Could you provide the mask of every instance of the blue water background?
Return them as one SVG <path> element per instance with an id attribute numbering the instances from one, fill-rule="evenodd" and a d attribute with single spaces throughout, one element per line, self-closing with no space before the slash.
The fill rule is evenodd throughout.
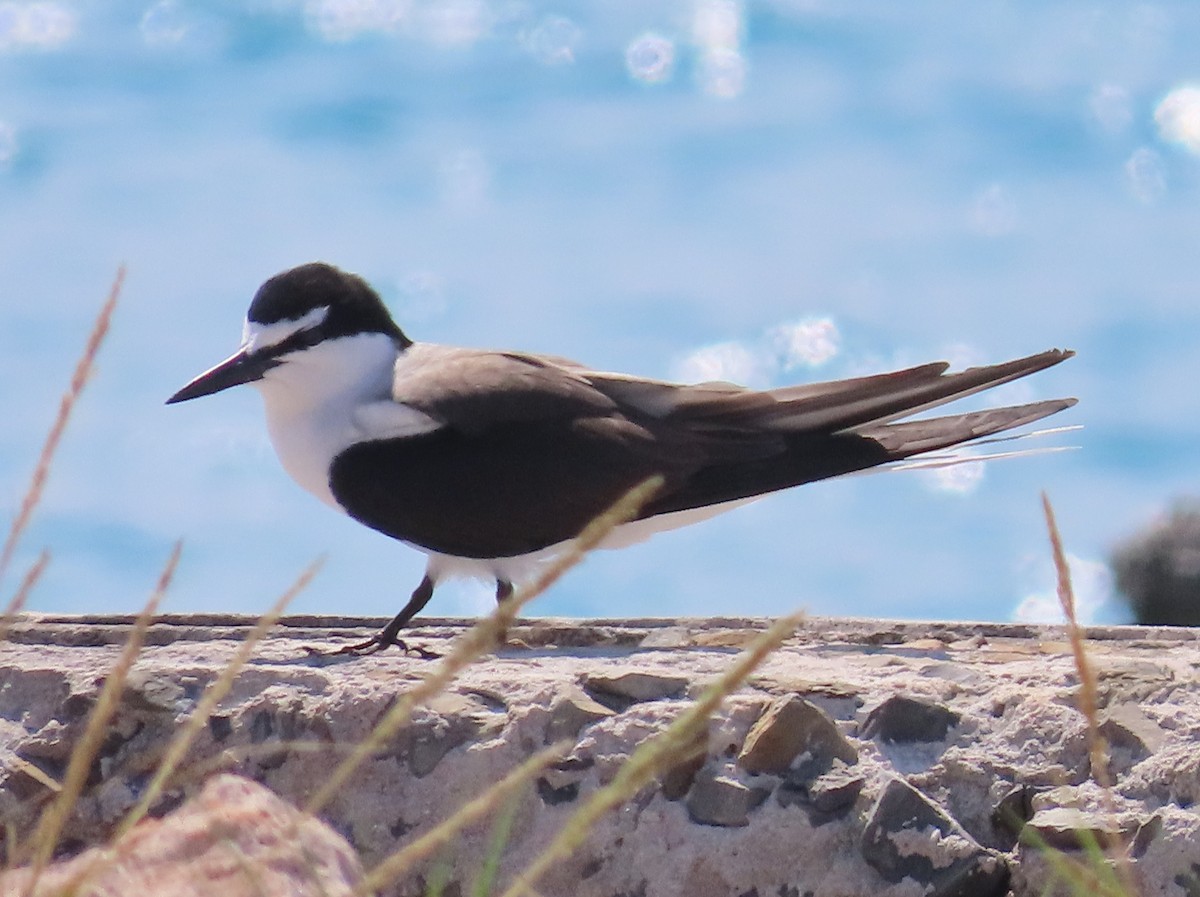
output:
<path id="1" fill-rule="evenodd" d="M 167 608 L 260 611 L 318 554 L 328 564 L 295 610 L 391 614 L 420 577 L 422 557 L 329 511 L 286 478 L 268 445 L 258 397 L 249 388 L 168 409 L 164 398 L 235 347 L 247 301 L 264 278 L 297 263 L 323 258 L 372 280 L 415 339 L 559 353 L 601 367 L 666 378 L 713 370 L 761 385 L 846 376 L 941 358 L 979 364 L 1064 345 L 1080 356 L 1001 395 L 1011 402 L 1076 394 L 1082 403 L 1060 419 L 1085 429 L 1043 442 L 1079 450 L 987 465 L 982 476 L 956 480 L 915 473 L 862 476 L 792 491 L 620 553 L 598 553 L 537 603 L 535 613 L 584 615 L 771 614 L 804 606 L 814 613 L 988 619 L 1036 615 L 1053 588 L 1038 491 L 1050 492 L 1092 619 L 1122 619 L 1103 569 L 1112 546 L 1197 488 L 1200 362 L 1200 103 L 1187 89 L 1200 81 L 1200 6 L 1190 1 L 1132 4 L 1007 2 L 550 3 L 471 0 L 390 2 L 0 2 L 0 507 L 16 509 L 92 318 L 121 262 L 129 275 L 111 336 L 55 464 L 42 505 L 0 589 L 5 599 L 43 547 L 54 556 L 30 606 L 45 611 L 129 611 L 143 603 L 175 538 L 186 544 Z M 440 591 L 432 612 L 471 613 L 488 605 L 488 588 L 469 584 Z M 780 336 L 816 325 L 828 351 L 790 356 Z"/>

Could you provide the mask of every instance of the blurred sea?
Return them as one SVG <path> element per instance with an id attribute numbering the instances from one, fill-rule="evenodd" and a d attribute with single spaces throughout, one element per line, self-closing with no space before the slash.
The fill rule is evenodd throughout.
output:
<path id="1" fill-rule="evenodd" d="M 321 258 L 366 276 L 381 292 L 415 339 L 549 352 L 644 375 L 771 384 L 848 376 L 941 358 L 983 364 L 1062 345 L 1079 351 L 1075 360 L 994 396 L 1000 402 L 1076 394 L 1081 404 L 1055 421 L 1085 428 L 1045 442 L 1079 450 L 938 473 L 882 474 L 805 487 L 620 553 L 598 553 L 535 606 L 534 613 L 614 616 L 778 613 L 801 605 L 814 613 L 991 619 L 1052 615 L 1053 581 L 1038 496 L 1044 487 L 1055 503 L 1089 618 L 1120 620 L 1105 565 L 1111 546 L 1197 487 L 1200 182 L 1200 7 L 1193 3 L 879 2 L 680 2 L 551 4 L 505 0 L 157 3 L 0 2 L 0 500 L 15 512 L 79 350 L 119 263 L 130 271 L 112 335 L 53 469 L 44 502 L 0 588 L 9 594 L 43 546 L 54 556 L 30 603 L 34 609 L 105 612 L 139 607 L 176 537 L 186 542 L 169 609 L 261 610 L 319 553 L 330 561 L 295 609 L 391 615 L 421 576 L 422 557 L 327 511 L 287 479 L 274 457 L 251 389 L 166 409 L 163 399 L 236 345 L 247 301 L 266 276 Z M 471 613 L 489 604 L 486 584 L 440 591 L 432 614 Z"/>

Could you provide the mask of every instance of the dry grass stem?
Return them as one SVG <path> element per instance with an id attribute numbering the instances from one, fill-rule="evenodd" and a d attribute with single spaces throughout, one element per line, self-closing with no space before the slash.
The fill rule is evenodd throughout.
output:
<path id="1" fill-rule="evenodd" d="M 64 825 L 82 791 L 96 754 L 108 732 L 108 725 L 117 708 L 127 676 L 144 642 L 144 637 L 154 615 L 172 580 L 181 552 L 181 543 L 176 543 L 149 600 L 138 617 L 115 664 L 109 672 L 79 742 L 72 750 L 60 791 L 51 805 L 44 811 L 30 840 L 29 850 L 32 858 L 32 873 L 25 892 L 26 897 L 32 894 L 40 876 L 53 853 Z"/>
<path id="2" fill-rule="evenodd" d="M 275 624 L 285 608 L 314 578 L 324 561 L 320 558 L 312 563 L 293 584 L 257 622 L 255 626 L 242 642 L 234 656 L 224 667 L 220 676 L 210 684 L 194 710 L 168 746 L 154 776 L 145 789 L 139 802 L 125 817 L 117 828 L 114 840 L 118 840 L 143 818 L 160 795 L 167 781 L 181 761 L 198 733 L 203 728 L 221 700 L 227 695 L 236 677 L 248 660 L 260 640 Z"/>
<path id="3" fill-rule="evenodd" d="M 535 754 L 506 776 L 477 797 L 462 806 L 451 816 L 423 835 L 388 857 L 371 870 L 355 888 L 354 895 L 371 895 L 394 882 L 417 864 L 427 859 L 445 845 L 462 830 L 490 814 L 548 766 L 565 755 L 572 745 L 561 742 Z"/>
<path id="4" fill-rule="evenodd" d="M 125 816 L 106 848 L 98 850 L 92 861 L 79 871 L 61 889 L 59 897 L 71 897 L 82 892 L 87 880 L 106 866 L 119 860 L 122 839 L 146 814 L 161 793 L 167 780 L 177 767 L 200 729 L 204 726 L 219 702 L 228 692 L 237 674 L 249 658 L 255 646 L 278 619 L 290 601 L 311 582 L 323 563 L 323 559 L 317 559 L 256 623 L 220 676 L 208 688 L 195 709 L 170 743 L 139 803 Z"/>
<path id="5" fill-rule="evenodd" d="M 545 591 L 577 564 L 591 551 L 598 547 L 614 528 L 635 518 L 640 509 L 662 488 L 665 479 L 660 475 L 654 475 L 630 490 L 613 504 L 610 508 L 590 522 L 564 553 L 545 566 L 539 576 L 527 587 L 519 588 L 504 604 L 517 604 L 513 599 L 520 599 L 522 604 Z"/>
<path id="6" fill-rule="evenodd" d="M 29 595 L 40 579 L 50 561 L 50 553 L 44 549 L 27 572 L 16 592 L 6 608 L 0 622 L 0 642 L 6 641 L 11 624 L 15 616 L 22 611 L 26 604 Z"/>
<path id="7" fill-rule="evenodd" d="M 496 645 L 501 636 L 514 622 L 519 611 L 526 603 L 544 591 L 593 549 L 618 525 L 631 519 L 661 486 L 661 477 L 652 477 L 629 491 L 605 512 L 591 522 L 565 552 L 545 567 L 535 581 L 518 589 L 454 643 L 450 651 L 421 683 L 401 696 L 349 756 L 336 769 L 305 805 L 304 811 L 315 814 L 321 812 L 359 766 L 380 749 L 393 734 L 406 724 L 415 708 L 444 690 L 462 670 Z"/>
<path id="8" fill-rule="evenodd" d="M 1112 783 L 1108 767 L 1108 747 L 1100 730 L 1098 688 L 1098 677 L 1088 655 L 1084 630 L 1078 623 L 1076 604 L 1069 567 L 1052 505 L 1044 491 L 1041 496 L 1057 576 L 1057 593 L 1066 621 L 1067 632 L 1079 681 L 1078 705 L 1087 722 L 1089 759 L 1092 778 L 1100 786 L 1109 816 L 1116 817 L 1116 809 L 1111 790 Z M 1102 845 L 1094 845 L 1086 864 L 1075 863 L 1074 873 L 1069 879 L 1078 893 L 1095 894 L 1118 894 L 1122 897 L 1132 897 L 1137 893 L 1131 862 L 1118 834 L 1101 834 Z M 1105 860 L 1105 851 L 1115 865 L 1120 881 L 1113 874 Z M 1111 888 L 1101 887 L 1105 879 L 1111 880 Z M 1054 851 L 1043 851 L 1043 855 L 1049 856 Z"/>
<path id="9" fill-rule="evenodd" d="M 10 869 L 16 864 L 15 849 L 18 839 L 15 824 L 10 820 L 5 820 L 4 825 L 4 835 L 5 855 L 3 859 L 3 866 L 5 872 Z"/>
<path id="10" fill-rule="evenodd" d="M 1080 682 L 1078 702 L 1080 711 L 1087 719 L 1091 768 L 1093 779 L 1103 786 L 1108 788 L 1107 753 L 1103 737 L 1099 730 L 1097 686 L 1097 679 L 1086 650 L 1084 632 L 1078 623 L 1074 596 L 1069 567 L 1051 503 L 1047 495 L 1043 491 L 1042 498 L 1043 509 L 1048 529 L 1057 577 L 1057 593 L 1067 624 L 1067 632 Z"/>
<path id="11" fill-rule="evenodd" d="M 67 391 L 62 397 L 57 415 L 41 451 L 30 483 L 17 514 L 14 518 L 0 554 L 0 580 L 4 576 L 20 538 L 41 498 L 54 455 L 75 405 L 92 372 L 98 351 L 108 331 L 125 277 L 125 269 L 122 265 L 118 270 L 109 294 L 96 319 L 84 350 L 78 362 Z"/>
<path id="12" fill-rule="evenodd" d="M 631 797 L 681 755 L 692 752 L 699 736 L 706 728 L 708 719 L 726 697 L 740 686 L 751 672 L 795 630 L 804 615 L 797 613 L 779 620 L 749 646 L 722 676 L 709 686 L 695 703 L 680 714 L 665 731 L 640 746 L 622 766 L 610 784 L 597 792 L 571 816 L 553 841 L 518 877 L 501 897 L 513 897 L 535 893 L 533 889 L 538 879 L 553 865 L 566 857 L 584 841 L 588 833 L 601 817 Z"/>
<path id="13" fill-rule="evenodd" d="M 6 757 L 3 763 L 13 769 L 19 770 L 32 779 L 38 782 L 52 794 L 59 794 L 62 790 L 62 784 L 37 766 L 24 759 L 20 755 L 13 753 Z M 14 843 L 10 841 L 10 846 Z"/>

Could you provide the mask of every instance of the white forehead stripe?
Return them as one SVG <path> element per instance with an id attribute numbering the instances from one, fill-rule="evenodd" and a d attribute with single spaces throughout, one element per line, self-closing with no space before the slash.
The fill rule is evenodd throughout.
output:
<path id="1" fill-rule="evenodd" d="M 252 351 L 264 349 L 278 344 L 298 332 L 318 326 L 328 317 L 330 306 L 322 306 L 313 309 L 297 319 L 281 321 L 269 324 L 262 324 L 248 319 L 244 322 L 242 348 Z"/>

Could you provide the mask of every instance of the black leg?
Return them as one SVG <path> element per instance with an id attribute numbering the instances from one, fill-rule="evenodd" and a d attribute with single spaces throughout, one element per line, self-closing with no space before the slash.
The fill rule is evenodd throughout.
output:
<path id="1" fill-rule="evenodd" d="M 497 579 L 496 584 L 496 600 L 498 604 L 502 604 L 510 598 L 514 591 L 514 586 L 510 581 Z M 503 646 L 507 640 L 507 629 L 502 629 L 497 633 L 497 637 L 499 646 Z"/>
<path id="2" fill-rule="evenodd" d="M 308 649 L 312 654 L 368 656 L 393 645 L 409 651 L 407 644 L 397 636 L 407 623 L 426 606 L 432 597 L 434 590 L 434 583 L 427 574 L 414 591 L 408 602 L 395 618 L 370 639 L 327 653 Z M 419 649 L 412 649 L 426 659 L 437 657 L 438 655 Z"/>

